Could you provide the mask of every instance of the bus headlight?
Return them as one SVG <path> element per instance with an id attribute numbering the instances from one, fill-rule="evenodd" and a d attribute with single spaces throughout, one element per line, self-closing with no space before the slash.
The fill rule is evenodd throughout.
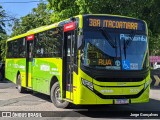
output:
<path id="1" fill-rule="evenodd" d="M 92 82 L 90 82 L 84 79 L 82 79 L 82 84 L 93 91 L 93 86 Z"/>

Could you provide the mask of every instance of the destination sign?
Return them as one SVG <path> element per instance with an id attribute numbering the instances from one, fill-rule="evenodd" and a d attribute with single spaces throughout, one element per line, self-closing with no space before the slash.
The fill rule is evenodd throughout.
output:
<path id="1" fill-rule="evenodd" d="M 112 59 L 88 59 L 88 64 L 91 65 L 95 65 L 108 66 L 113 66 L 114 62 Z"/>
<path id="2" fill-rule="evenodd" d="M 105 27 L 110 28 L 125 29 L 138 30 L 138 27 L 139 23 L 137 22 L 121 21 L 115 20 L 103 19 L 105 20 L 101 19 L 97 19 L 89 18 L 89 26 L 92 27 Z"/>
<path id="3" fill-rule="evenodd" d="M 147 28 L 146 28 L 147 26 L 143 20 L 140 20 L 138 19 L 125 17 L 104 15 L 105 16 L 97 15 L 85 15 L 83 21 L 83 25 L 84 29 L 97 29 L 102 28 L 111 29 L 128 30 L 136 30 L 136 31 L 145 33 L 147 32 Z"/>

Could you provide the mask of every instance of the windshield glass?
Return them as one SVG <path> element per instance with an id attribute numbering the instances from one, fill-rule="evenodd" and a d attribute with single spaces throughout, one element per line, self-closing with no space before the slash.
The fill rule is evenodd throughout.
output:
<path id="1" fill-rule="evenodd" d="M 119 47 L 119 42 L 116 37 L 113 33 L 108 33 L 111 37 L 111 39 L 109 40 L 100 32 L 102 31 L 89 31 L 84 33 L 85 39 L 85 43 L 83 51 L 82 62 L 84 66 L 100 68 L 105 69 L 116 69 L 120 70 L 120 49 L 116 49 Z M 110 41 L 116 45 L 116 47 L 114 47 L 108 42 Z"/>
<path id="2" fill-rule="evenodd" d="M 110 40 L 106 40 L 108 39 L 103 35 L 101 31 L 95 30 L 97 31 L 85 31 L 84 34 L 84 47 L 81 52 L 81 60 L 83 65 L 87 67 L 91 67 L 99 69 L 114 70 L 142 70 L 144 67 L 145 62 L 147 62 L 149 61 L 146 61 L 148 52 L 147 51 L 147 39 L 146 35 L 141 35 L 135 34 L 134 37 L 130 38 L 131 36 L 131 34 L 123 34 L 116 32 L 107 31 L 107 35 L 108 33 L 110 37 Z M 125 44 L 127 43 L 125 42 L 129 40 L 130 39 L 129 45 L 128 43 L 126 48 Z M 112 42 L 117 47 L 114 47 L 108 42 Z"/>
<path id="3" fill-rule="evenodd" d="M 120 34 L 120 38 L 121 44 L 122 44 L 121 49 L 125 49 L 123 50 L 122 51 L 122 69 L 125 70 L 141 70 L 143 67 L 144 62 L 143 64 L 144 60 L 145 62 L 145 57 L 147 53 L 147 39 L 146 35 L 134 35 L 134 36 L 131 41 L 126 48 L 123 45 L 123 43 L 129 39 L 130 39 L 130 34 Z"/>

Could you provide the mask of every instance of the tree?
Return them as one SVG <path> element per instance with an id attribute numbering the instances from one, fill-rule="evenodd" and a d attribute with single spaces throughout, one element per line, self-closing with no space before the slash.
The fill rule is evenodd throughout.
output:
<path id="1" fill-rule="evenodd" d="M 67 18 L 78 14 L 79 12 L 78 5 L 76 4 L 76 0 L 48 0 L 49 3 L 48 6 L 49 9 L 53 10 L 52 14 L 51 15 L 51 21 L 54 22 L 55 22 L 66 19 Z"/>
<path id="2" fill-rule="evenodd" d="M 4 20 L 5 12 L 2 7 L 1 5 L 0 7 L 0 33 L 3 34 L 1 33 L 5 34 L 5 33 L 4 26 L 5 28 Z M 3 36 L 0 36 L 0 41 L 2 38 L 1 37 Z"/>
<path id="3" fill-rule="evenodd" d="M 97 14 L 112 14 L 125 15 L 133 17 L 137 17 L 141 16 L 141 12 L 147 7 L 151 6 L 153 0 L 140 0 L 142 1 L 136 0 L 115 0 L 117 1 L 109 0 L 48 0 L 49 4 L 49 8 L 53 10 L 53 16 L 56 16 L 62 20 L 62 19 L 79 14 L 86 14 L 90 13 Z M 54 17 L 53 20 L 55 19 Z"/>
<path id="4" fill-rule="evenodd" d="M 2 39 L 0 41 L 0 53 L 1 51 L 0 55 L 0 59 L 1 61 L 5 61 L 6 49 L 6 41 L 8 36 L 5 34 L 0 33 L 0 35 Z"/>
<path id="5" fill-rule="evenodd" d="M 43 3 L 39 3 L 37 8 L 33 8 L 31 13 L 23 17 L 22 17 L 14 22 L 14 25 L 12 29 L 13 33 L 12 32 L 11 36 L 15 36 L 26 32 L 30 30 L 44 25 L 51 24 L 51 22 L 49 18 L 51 13 L 51 11 L 47 10 L 47 8 L 46 4 L 42 2 Z"/>
<path id="6" fill-rule="evenodd" d="M 5 30 L 4 29 L 5 25 L 4 21 L 5 23 L 5 16 L 6 14 L 1 5 L 0 7 L 0 60 L 3 60 L 4 62 L 5 57 L 4 59 L 5 55 L 5 44 L 7 37 Z"/>

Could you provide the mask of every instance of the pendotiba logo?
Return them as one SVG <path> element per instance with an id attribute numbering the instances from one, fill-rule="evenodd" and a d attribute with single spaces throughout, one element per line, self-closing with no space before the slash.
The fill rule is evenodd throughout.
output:
<path id="1" fill-rule="evenodd" d="M 143 35 L 136 35 L 132 38 L 129 34 L 120 34 L 120 40 L 124 39 L 125 40 L 133 39 L 133 41 L 141 41 L 144 42 L 142 41 L 146 42 L 147 41 L 147 37 Z"/>

